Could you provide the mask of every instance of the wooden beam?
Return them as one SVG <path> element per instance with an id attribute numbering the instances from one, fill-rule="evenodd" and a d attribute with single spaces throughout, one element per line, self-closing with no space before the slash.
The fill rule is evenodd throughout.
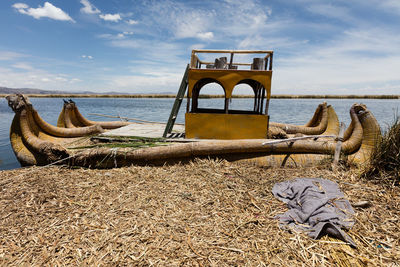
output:
<path id="1" fill-rule="evenodd" d="M 273 53 L 273 51 L 271 50 L 215 50 L 199 49 L 195 49 L 191 51 L 193 52 L 191 53 L 225 53 L 244 54 L 252 54 Z"/>

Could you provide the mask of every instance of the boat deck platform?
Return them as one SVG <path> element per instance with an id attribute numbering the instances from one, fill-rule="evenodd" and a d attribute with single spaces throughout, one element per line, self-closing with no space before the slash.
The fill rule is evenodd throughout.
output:
<path id="1" fill-rule="evenodd" d="M 132 137 L 155 138 L 163 138 L 164 128 L 165 130 L 165 124 L 157 123 L 132 123 L 132 124 L 100 134 L 100 136 L 117 137 L 115 136 Z M 172 133 L 168 134 L 167 138 L 184 138 L 185 126 L 183 125 L 179 125 L 175 124 Z"/>

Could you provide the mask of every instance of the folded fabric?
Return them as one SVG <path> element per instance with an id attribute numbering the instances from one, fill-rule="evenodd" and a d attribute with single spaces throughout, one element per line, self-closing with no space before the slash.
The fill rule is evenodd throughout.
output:
<path id="1" fill-rule="evenodd" d="M 349 235 L 345 233 L 342 229 L 350 229 L 354 224 L 353 216 L 354 211 L 349 201 L 345 199 L 343 194 L 336 183 L 327 179 L 317 178 L 296 178 L 296 179 L 275 184 L 272 191 L 275 197 L 286 203 L 289 209 L 288 211 L 277 216 L 280 221 L 280 226 L 284 228 L 287 227 L 306 232 L 306 234 L 312 238 L 317 239 L 326 234 L 335 237 L 348 243 L 355 248 L 356 245 Z"/>

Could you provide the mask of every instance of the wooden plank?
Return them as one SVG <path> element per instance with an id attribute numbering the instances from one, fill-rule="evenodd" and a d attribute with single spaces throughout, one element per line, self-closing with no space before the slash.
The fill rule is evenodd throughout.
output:
<path id="1" fill-rule="evenodd" d="M 246 66 L 250 66 L 253 64 L 251 63 L 247 63 L 233 62 L 232 65 Z M 199 62 L 204 65 L 204 64 L 207 65 L 214 65 L 215 62 L 206 61 L 202 61 L 200 60 Z"/>
<path id="2" fill-rule="evenodd" d="M 132 124 L 116 129 L 101 134 L 98 136 L 106 136 L 110 137 L 123 136 L 133 136 L 146 138 L 163 138 L 164 126 L 160 124 L 142 123 L 132 123 Z M 181 133 L 185 131 L 185 127 L 182 125 L 175 125 L 173 132 L 177 132 Z"/>

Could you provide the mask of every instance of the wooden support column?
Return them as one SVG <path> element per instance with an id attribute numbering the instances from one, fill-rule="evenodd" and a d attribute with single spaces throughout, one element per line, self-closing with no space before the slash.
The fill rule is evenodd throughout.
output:
<path id="1" fill-rule="evenodd" d="M 265 95 L 265 88 L 261 86 L 261 91 L 262 89 L 261 94 L 261 103 L 259 111 L 259 112 L 261 115 L 263 111 L 263 107 Z"/>
<path id="2" fill-rule="evenodd" d="M 265 111 L 265 115 L 268 115 L 269 105 L 269 99 L 267 98 L 266 102 Z"/>
<path id="3" fill-rule="evenodd" d="M 273 53 L 270 54 L 269 66 L 269 70 L 272 71 L 273 57 Z"/>
<path id="4" fill-rule="evenodd" d="M 187 95 L 187 103 L 186 112 L 189 113 L 190 107 L 190 98 L 188 94 Z"/>
<path id="5" fill-rule="evenodd" d="M 258 108 L 258 91 L 257 87 L 255 88 L 253 88 L 255 96 L 254 94 L 254 107 L 253 111 L 256 112 Z"/>
<path id="6" fill-rule="evenodd" d="M 225 98 L 225 113 L 228 114 L 229 110 L 229 98 Z"/>

